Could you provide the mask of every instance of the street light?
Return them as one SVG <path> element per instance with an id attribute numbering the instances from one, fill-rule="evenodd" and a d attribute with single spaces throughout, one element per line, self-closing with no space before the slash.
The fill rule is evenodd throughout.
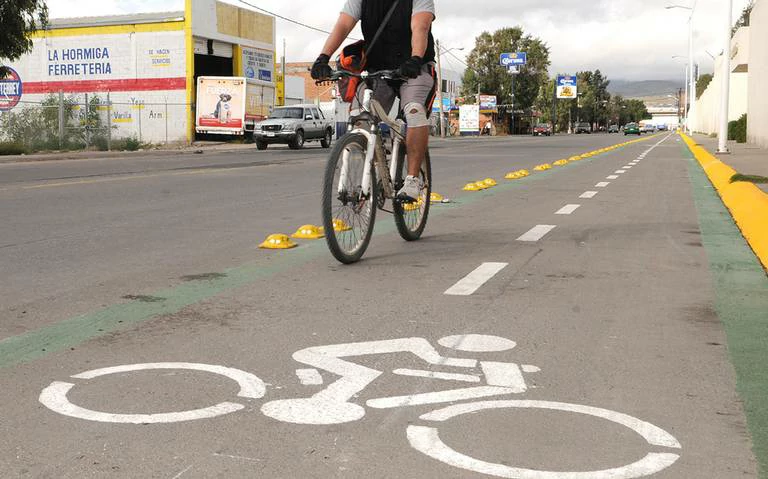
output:
<path id="1" fill-rule="evenodd" d="M 688 117 L 688 132 L 692 134 L 693 128 L 692 124 L 696 116 L 696 83 L 694 65 L 693 27 L 693 18 L 698 0 L 694 0 L 693 7 L 691 7 L 680 5 L 669 5 L 664 8 L 669 10 L 678 8 L 691 11 L 688 21 L 689 27 L 689 56 L 690 88 L 690 105 Z"/>
<path id="2" fill-rule="evenodd" d="M 718 154 L 728 154 L 729 152 L 727 145 L 728 133 L 729 97 L 730 97 L 731 43 L 732 0 L 726 0 L 726 5 L 727 11 L 725 17 L 725 31 L 723 58 L 721 67 L 722 83 L 721 96 L 720 123 L 718 147 Z"/>
<path id="3" fill-rule="evenodd" d="M 442 138 L 446 138 L 446 128 L 444 124 L 443 90 L 441 60 L 441 53 L 448 53 L 454 50 L 463 51 L 464 47 L 458 47 L 447 49 L 441 51 L 439 40 L 436 40 L 435 44 L 437 53 L 438 94 L 439 104 L 439 119 L 440 133 Z"/>
<path id="4" fill-rule="evenodd" d="M 688 107 L 691 100 L 689 93 L 690 82 L 689 79 L 689 67 L 690 66 L 686 65 L 685 72 L 685 97 L 686 101 L 683 105 L 683 117 L 687 123 L 689 111 Z M 688 57 L 676 55 L 671 58 L 676 59 L 688 59 Z"/>

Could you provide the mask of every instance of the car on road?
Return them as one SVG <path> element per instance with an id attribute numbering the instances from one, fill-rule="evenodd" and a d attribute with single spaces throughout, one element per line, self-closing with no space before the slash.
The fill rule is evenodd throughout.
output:
<path id="1" fill-rule="evenodd" d="M 624 128 L 624 135 L 626 136 L 632 134 L 638 135 L 639 136 L 641 135 L 641 131 L 639 125 L 636 123 L 628 123 Z"/>
<path id="2" fill-rule="evenodd" d="M 552 126 L 546 123 L 540 123 L 533 127 L 532 132 L 533 136 L 551 136 L 552 132 Z"/>
<path id="3" fill-rule="evenodd" d="M 306 142 L 319 141 L 323 148 L 329 148 L 331 144 L 334 130 L 330 121 L 326 119 L 323 113 L 317 105 L 307 104 L 303 105 L 294 105 L 275 108 L 267 120 L 257 123 L 254 128 L 254 139 L 258 150 L 266 150 L 268 145 L 277 143 L 288 144 L 291 149 L 301 149 Z"/>
<path id="4" fill-rule="evenodd" d="M 641 131 L 643 133 L 654 133 L 656 132 L 656 128 L 655 125 L 651 124 L 644 124 L 646 125 L 642 126 Z"/>
<path id="5" fill-rule="evenodd" d="M 585 122 L 580 122 L 576 124 L 575 130 L 575 134 L 590 134 L 592 133 L 591 126 L 589 123 Z"/>
<path id="6" fill-rule="evenodd" d="M 607 131 L 609 134 L 614 133 L 619 133 L 620 129 L 619 130 L 619 126 L 614 124 L 609 126 Z"/>
<path id="7" fill-rule="evenodd" d="M 659 124 L 657 130 L 661 132 L 662 131 L 668 131 L 668 126 L 665 124 Z"/>

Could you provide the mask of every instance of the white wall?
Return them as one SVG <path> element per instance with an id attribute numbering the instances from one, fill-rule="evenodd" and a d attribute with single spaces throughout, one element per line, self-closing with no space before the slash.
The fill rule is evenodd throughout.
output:
<path id="1" fill-rule="evenodd" d="M 765 81 L 768 76 L 768 0 L 757 0 L 751 15 L 751 40 L 749 67 L 748 130 L 748 141 L 759 145 L 768 149 L 768 94 L 766 94 Z"/>
<path id="2" fill-rule="evenodd" d="M 715 61 L 714 78 L 704 92 L 697 101 L 697 110 L 693 125 L 694 131 L 708 134 L 719 133 L 720 111 L 720 102 L 722 87 L 722 80 L 721 67 L 724 56 L 720 55 Z M 751 72 L 730 73 L 730 99 L 728 121 L 738 120 L 743 114 L 747 113 L 749 77 Z M 748 29 L 741 29 L 740 34 L 735 36 L 731 46 L 734 51 L 749 49 L 749 37 L 745 34 Z M 737 64 L 732 64 L 732 68 L 736 68 Z"/>

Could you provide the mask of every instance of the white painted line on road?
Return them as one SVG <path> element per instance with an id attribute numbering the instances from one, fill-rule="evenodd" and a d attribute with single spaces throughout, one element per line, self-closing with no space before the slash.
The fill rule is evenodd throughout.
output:
<path id="1" fill-rule="evenodd" d="M 578 204 L 570 204 L 565 206 L 559 210 L 554 214 L 558 215 L 570 215 L 575 211 L 581 206 Z"/>
<path id="2" fill-rule="evenodd" d="M 508 263 L 484 263 L 477 268 L 450 288 L 444 292 L 445 295 L 466 296 L 471 295 L 508 265 Z"/>
<path id="3" fill-rule="evenodd" d="M 623 174 L 627 172 L 624 170 L 618 170 L 614 172 L 617 174 Z"/>
<path id="4" fill-rule="evenodd" d="M 479 383 L 481 380 L 480 376 L 474 375 L 451 373 L 447 373 L 423 370 L 401 369 L 397 369 L 392 372 L 397 375 L 413 377 L 458 381 L 464 382 Z"/>
<path id="5" fill-rule="evenodd" d="M 580 198 L 585 199 L 591 199 L 595 197 L 598 193 L 597 191 L 587 191 L 580 196 Z"/>
<path id="6" fill-rule="evenodd" d="M 311 369 L 297 369 L 296 374 L 300 381 L 302 385 L 323 385 L 323 379 L 318 370 L 313 368 Z"/>
<path id="7" fill-rule="evenodd" d="M 622 168 L 626 169 L 630 169 L 634 166 L 630 164 L 631 165 L 627 165 Z"/>
<path id="8" fill-rule="evenodd" d="M 619 179 L 619 176 L 615 175 L 611 175 L 606 178 L 606 179 L 613 180 Z"/>
<path id="9" fill-rule="evenodd" d="M 508 387 L 513 389 L 515 393 L 521 393 L 526 392 L 527 388 L 521 369 L 516 363 L 492 362 L 481 361 L 481 367 L 486 379 L 487 383 L 491 386 Z"/>
<path id="10" fill-rule="evenodd" d="M 537 225 L 526 233 L 518 238 L 517 241 L 526 242 L 536 242 L 545 236 L 550 232 L 556 228 L 556 225 Z"/>
<path id="11" fill-rule="evenodd" d="M 595 187 L 600 188 L 604 188 L 610 185 L 610 182 L 600 182 L 596 184 Z"/>
<path id="12" fill-rule="evenodd" d="M 377 409 L 385 409 L 410 406 L 451 402 L 455 402 L 470 399 L 475 399 L 513 393 L 514 389 L 506 387 L 484 386 L 476 386 L 474 387 L 448 390 L 432 393 L 425 393 L 402 396 L 390 397 L 373 399 L 366 401 L 366 406 Z"/>
<path id="13" fill-rule="evenodd" d="M 627 479 L 650 476 L 668 468 L 679 459 L 680 454 L 669 452 L 650 452 L 641 459 L 633 463 L 611 469 L 578 472 L 534 470 L 505 464 L 489 462 L 474 458 L 451 448 L 441 440 L 438 425 L 430 426 L 408 425 L 406 433 L 409 443 L 415 450 L 444 463 L 454 467 L 496 477 L 506 478 L 573 479 L 578 478 L 601 479 Z M 657 426 L 628 415 L 604 409 L 573 404 L 544 401 L 497 400 L 474 402 L 449 406 L 420 416 L 421 420 L 441 423 L 461 415 L 471 414 L 490 409 L 536 409 L 548 411 L 559 411 L 597 417 L 628 428 L 642 437 L 649 445 L 669 448 L 675 450 L 681 449 L 681 445 L 673 436 Z"/>

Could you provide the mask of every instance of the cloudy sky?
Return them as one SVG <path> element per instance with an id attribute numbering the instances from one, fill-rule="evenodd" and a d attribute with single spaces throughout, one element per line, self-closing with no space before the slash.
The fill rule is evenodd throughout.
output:
<path id="1" fill-rule="evenodd" d="M 687 56 L 687 21 L 689 12 L 681 9 L 665 10 L 665 6 L 673 4 L 691 6 L 695 0 L 487 0 L 475 1 L 453 0 L 436 0 L 438 18 L 433 31 L 446 48 L 465 48 L 452 52 L 462 59 L 471 49 L 478 33 L 521 24 L 525 31 L 541 38 L 551 47 L 552 72 L 571 72 L 599 68 L 614 79 L 641 80 L 651 79 L 682 80 L 684 73 L 684 60 L 673 60 L 674 55 Z M 138 12 L 183 10 L 184 0 L 47 0 L 53 17 L 106 15 Z M 695 56 L 703 71 L 711 71 L 713 62 L 705 51 L 716 54 L 722 50 L 724 7 L 725 0 L 698 0 L 694 18 L 696 51 Z M 323 29 L 332 27 L 344 0 L 246 0 L 251 4 Z M 324 41 L 324 35 L 278 19 L 278 43 L 285 37 L 288 45 L 288 61 L 310 61 L 316 57 Z M 749 0 L 733 0 L 735 20 Z M 460 62 L 446 55 L 446 67 L 456 70 L 463 69 Z M 238 0 L 225 0 L 229 3 L 238 4 Z"/>

